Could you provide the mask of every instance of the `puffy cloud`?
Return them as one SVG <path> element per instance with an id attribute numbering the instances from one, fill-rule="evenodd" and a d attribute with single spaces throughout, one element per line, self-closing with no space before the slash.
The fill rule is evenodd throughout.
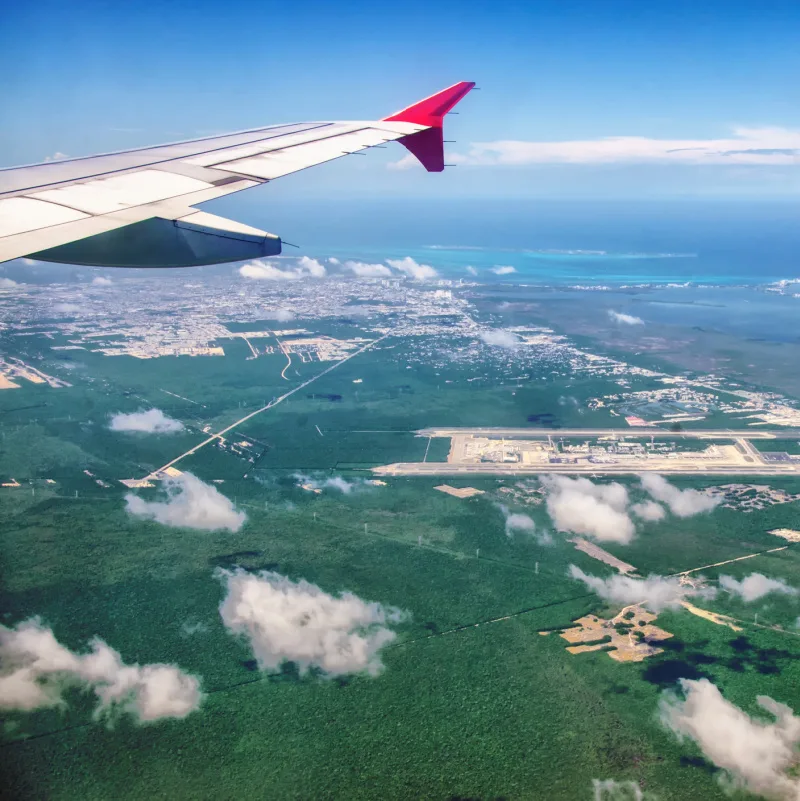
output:
<path id="1" fill-rule="evenodd" d="M 113 281 L 109 278 L 102 276 L 95 276 L 92 281 L 92 285 L 97 286 L 105 286 L 112 285 Z"/>
<path id="2" fill-rule="evenodd" d="M 11 288 L 18 286 L 18 282 L 6 277 L 0 277 L 0 289 L 4 289 Z"/>
<path id="3" fill-rule="evenodd" d="M 406 257 L 402 259 L 387 259 L 387 263 L 393 268 L 408 275 L 414 279 L 420 281 L 434 278 L 438 276 L 437 271 L 429 265 L 420 264 L 410 257 Z"/>
<path id="4" fill-rule="evenodd" d="M 473 276 L 477 276 L 479 274 L 478 273 L 477 269 L 473 266 L 466 266 L 465 270 L 469 275 Z"/>
<path id="5" fill-rule="evenodd" d="M 131 413 L 119 413 L 112 416 L 109 425 L 111 430 L 120 432 L 165 433 L 174 433 L 184 430 L 184 426 L 180 421 L 170 418 L 157 408 L 152 408 L 148 410 Z"/>
<path id="6" fill-rule="evenodd" d="M 316 259 L 305 256 L 301 256 L 297 263 L 298 268 L 306 272 L 313 277 L 321 278 L 326 276 L 326 269 L 322 263 Z"/>
<path id="7" fill-rule="evenodd" d="M 264 315 L 266 319 L 272 319 L 281 322 L 287 322 L 295 319 L 295 314 L 289 309 L 283 308 L 266 312 Z"/>
<path id="8" fill-rule="evenodd" d="M 246 514 L 236 510 L 230 500 L 220 493 L 216 487 L 205 483 L 191 473 L 183 473 L 179 476 L 165 479 L 163 483 L 168 496 L 166 501 L 146 501 L 142 498 L 131 493 L 125 496 L 127 511 L 135 516 L 150 519 L 168 526 L 192 528 L 202 530 L 215 530 L 226 529 L 232 532 L 238 532 L 246 520 Z"/>
<path id="9" fill-rule="evenodd" d="M 242 277 L 255 280 L 281 281 L 298 280 L 304 276 L 297 270 L 282 270 L 268 262 L 253 262 L 241 266 L 238 271 Z"/>
<path id="10" fill-rule="evenodd" d="M 608 314 L 612 321 L 625 325 L 644 325 L 644 320 L 638 317 L 631 315 L 614 311 L 609 309 Z"/>
<path id="11" fill-rule="evenodd" d="M 386 265 L 375 263 L 366 263 L 358 261 L 347 261 L 344 267 L 358 277 L 389 277 L 392 275 L 391 270 Z"/>
<path id="12" fill-rule="evenodd" d="M 57 161 L 69 158 L 68 155 L 63 153 L 59 151 L 57 151 L 51 155 L 46 156 L 44 159 L 45 162 Z"/>
<path id="13" fill-rule="evenodd" d="M 644 603 L 655 613 L 667 608 L 674 608 L 679 606 L 682 600 L 690 596 L 710 598 L 716 594 L 714 588 L 696 588 L 690 585 L 682 585 L 677 577 L 665 577 L 653 575 L 640 579 L 625 575 L 615 574 L 606 578 L 597 577 L 586 573 L 574 565 L 570 565 L 568 573 L 573 579 L 580 580 L 591 590 L 608 602 L 623 605 Z"/>
<path id="14" fill-rule="evenodd" d="M 413 155 L 409 153 L 397 161 L 387 163 L 387 169 L 399 171 L 403 171 L 416 168 L 421 168 L 421 164 Z"/>
<path id="15" fill-rule="evenodd" d="M 632 781 L 618 781 L 611 779 L 602 780 L 592 779 L 593 801 L 647 801 L 652 798 L 652 801 L 657 801 L 653 796 L 646 795 L 636 782 Z"/>
<path id="16" fill-rule="evenodd" d="M 548 492 L 546 505 L 549 514 L 558 530 L 589 536 L 601 541 L 609 541 L 625 544 L 631 541 L 635 533 L 635 527 L 627 512 L 628 496 L 626 488 L 618 483 L 596 485 L 586 478 L 571 478 L 561 475 L 546 475 L 541 478 L 541 482 Z"/>
<path id="17" fill-rule="evenodd" d="M 193 622 L 189 621 L 185 621 L 181 626 L 180 632 L 182 637 L 190 637 L 199 634 L 203 634 L 208 632 L 208 626 L 203 622 L 199 621 Z"/>
<path id="18" fill-rule="evenodd" d="M 693 489 L 680 490 L 672 485 L 660 475 L 653 473 L 647 473 L 640 477 L 642 486 L 652 498 L 667 505 L 672 513 L 679 517 L 685 518 L 712 510 L 722 502 L 722 498 L 710 496 Z"/>
<path id="19" fill-rule="evenodd" d="M 513 332 L 501 329 L 493 329 L 484 331 L 479 334 L 480 339 L 487 345 L 509 348 L 514 348 L 520 344 L 520 340 Z"/>
<path id="20" fill-rule="evenodd" d="M 706 758 L 723 771 L 726 784 L 777 801 L 800 798 L 800 779 L 788 773 L 797 763 L 797 747 L 800 742 L 800 718 L 794 715 L 791 708 L 766 696 L 757 696 L 756 701 L 763 710 L 775 718 L 773 723 L 750 716 L 723 697 L 717 687 L 706 679 L 693 680 L 680 679 L 683 699 L 672 693 L 665 693 L 660 703 L 661 722 L 681 740 L 688 738 L 696 742 Z"/>
<path id="21" fill-rule="evenodd" d="M 508 507 L 502 504 L 498 504 L 498 507 L 502 513 L 505 519 L 505 532 L 507 537 L 512 538 L 517 533 L 530 536 L 535 538 L 539 544 L 551 544 L 553 540 L 549 532 L 545 531 L 538 531 L 534 521 L 529 515 L 521 513 L 512 513 Z"/>
<path id="22" fill-rule="evenodd" d="M 505 140 L 472 144 L 468 153 L 448 156 L 453 163 L 480 165 L 519 165 L 553 163 L 586 164 L 607 163 L 667 163 L 741 165 L 796 165 L 800 159 L 800 131 L 775 127 L 757 128 L 735 128 L 731 138 L 691 140 L 675 140 L 628 136 L 620 136 L 589 140 L 546 142 Z"/>
<path id="23" fill-rule="evenodd" d="M 366 602 L 349 592 L 343 592 L 337 597 L 324 592 L 321 588 L 304 580 L 295 582 L 275 572 L 263 572 L 257 575 L 240 570 L 233 571 L 219 570 L 218 575 L 226 583 L 227 595 L 219 608 L 222 621 L 230 633 L 246 637 L 261 670 L 274 670 L 287 661 L 295 663 L 302 676 L 314 667 L 327 677 L 355 673 L 379 674 L 383 667 L 379 655 L 380 650 L 397 636 L 387 625 L 404 621 L 408 615 L 399 609 L 372 602 Z"/>
<path id="24" fill-rule="evenodd" d="M 326 276 L 326 269 L 318 260 L 303 256 L 299 259 L 294 267 L 289 267 L 282 269 L 270 261 L 254 261 L 240 267 L 238 271 L 241 276 L 247 279 L 271 281 L 292 281 L 310 277 L 319 278 Z"/>
<path id="25" fill-rule="evenodd" d="M 512 536 L 513 532 L 516 531 L 531 533 L 535 532 L 536 527 L 532 518 L 526 514 L 518 513 L 507 513 L 508 510 L 504 509 L 504 513 L 506 513 L 506 532 L 507 536 Z"/>
<path id="26" fill-rule="evenodd" d="M 11 629 L 0 625 L 0 708 L 30 711 L 37 709 L 64 705 L 63 691 L 72 685 L 94 691 L 98 699 L 95 717 L 127 713 L 142 724 L 166 718 L 183 718 L 200 707 L 202 696 L 199 680 L 174 666 L 165 664 L 127 665 L 123 663 L 119 653 L 97 637 L 90 642 L 90 652 L 86 654 L 75 653 L 59 643 L 50 629 L 45 627 L 38 618 L 32 618 Z"/>
<path id="27" fill-rule="evenodd" d="M 643 520 L 652 521 L 660 521 L 666 516 L 666 512 L 663 506 L 653 501 L 645 501 L 638 503 L 632 504 L 630 508 L 632 513 Z"/>
<path id="28" fill-rule="evenodd" d="M 52 308 L 55 312 L 66 314 L 72 314 L 80 311 L 82 309 L 79 305 L 72 303 L 63 302 L 54 304 Z"/>
<path id="29" fill-rule="evenodd" d="M 798 590 L 780 579 L 772 579 L 760 573 L 752 573 L 740 581 L 729 575 L 720 575 L 719 584 L 721 588 L 734 595 L 738 595 L 746 602 L 752 602 L 772 593 L 779 593 L 787 595 L 798 595 Z"/>
<path id="30" fill-rule="evenodd" d="M 491 272 L 499 276 L 504 275 L 516 273 L 516 269 L 512 266 L 497 266 L 493 268 L 492 267 Z"/>
<path id="31" fill-rule="evenodd" d="M 329 264 L 334 265 L 332 266 L 337 266 L 341 264 L 341 262 L 338 258 L 334 257 L 329 257 L 327 260 Z"/>
<path id="32" fill-rule="evenodd" d="M 318 490 L 331 489 L 345 494 L 349 494 L 355 490 L 364 489 L 368 486 L 365 480 L 360 478 L 350 481 L 340 476 L 332 476 L 322 480 L 313 477 L 305 474 L 297 473 L 293 476 L 301 486 L 307 489 L 314 490 Z"/>

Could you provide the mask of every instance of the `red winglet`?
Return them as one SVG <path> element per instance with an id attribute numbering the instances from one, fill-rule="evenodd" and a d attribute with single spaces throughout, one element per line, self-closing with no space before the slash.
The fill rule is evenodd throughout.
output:
<path id="1" fill-rule="evenodd" d="M 425 130 L 410 134 L 398 140 L 419 160 L 428 171 L 439 172 L 444 170 L 443 126 L 443 117 L 475 86 L 475 82 L 460 82 L 384 119 L 386 121 L 406 122 L 428 126 Z"/>

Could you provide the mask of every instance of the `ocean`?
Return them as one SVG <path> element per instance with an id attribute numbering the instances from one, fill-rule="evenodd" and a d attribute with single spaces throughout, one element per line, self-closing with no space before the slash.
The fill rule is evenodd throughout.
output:
<path id="1" fill-rule="evenodd" d="M 281 203 L 270 199 L 263 193 L 258 207 L 242 206 L 237 218 L 275 232 L 302 247 L 297 253 L 376 261 L 407 256 L 436 267 L 444 277 L 470 279 L 469 267 L 474 267 L 481 282 L 497 281 L 555 286 L 693 283 L 725 286 L 769 284 L 800 278 L 800 207 L 790 201 L 717 201 L 683 200 L 630 202 L 514 200 L 430 199 L 418 201 L 390 198 L 366 201 L 336 199 Z M 493 268 L 514 267 L 514 273 L 496 274 Z"/>

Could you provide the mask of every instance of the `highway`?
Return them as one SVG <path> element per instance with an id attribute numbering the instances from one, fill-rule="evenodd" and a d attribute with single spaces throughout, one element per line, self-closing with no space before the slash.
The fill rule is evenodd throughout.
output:
<path id="1" fill-rule="evenodd" d="M 164 471 L 213 442 L 220 439 L 230 431 L 267 410 L 276 406 L 291 396 L 313 383 L 320 378 L 334 370 L 346 362 L 369 349 L 391 335 L 391 333 L 387 333 L 377 339 L 370 342 L 340 360 L 335 362 L 329 367 L 262 407 L 248 414 L 221 430 L 213 434 L 195 446 L 166 464 L 146 477 L 151 480 L 157 480 Z"/>

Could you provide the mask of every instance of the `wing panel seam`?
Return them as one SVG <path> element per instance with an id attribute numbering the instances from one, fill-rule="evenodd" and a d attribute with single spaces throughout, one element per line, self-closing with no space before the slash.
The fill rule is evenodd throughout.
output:
<path id="1" fill-rule="evenodd" d="M 0 193 L 0 198 L 25 196 L 26 193 L 37 190 L 69 184 L 79 184 L 92 179 L 110 175 L 132 172 L 138 172 L 144 169 L 174 162 L 180 162 L 186 159 L 225 149 L 224 147 L 207 149 L 199 153 L 194 153 L 153 162 L 133 167 L 125 167 L 83 176 L 78 178 L 37 185 Z M 324 123 L 305 130 L 314 130 L 328 126 L 335 123 Z M 278 138 L 277 136 L 263 137 L 264 141 Z M 241 144 L 254 144 L 262 139 L 257 139 L 252 142 L 246 142 Z M 85 158 L 90 160 L 101 156 L 94 156 Z M 138 151 L 121 151 L 119 154 L 133 152 Z M 9 170 L 25 169 L 18 167 Z M 142 148 L 139 150 L 145 150 L 153 148 Z M 113 153 L 103 155 L 118 155 Z M 33 167 L 40 165 L 29 165 Z"/>

